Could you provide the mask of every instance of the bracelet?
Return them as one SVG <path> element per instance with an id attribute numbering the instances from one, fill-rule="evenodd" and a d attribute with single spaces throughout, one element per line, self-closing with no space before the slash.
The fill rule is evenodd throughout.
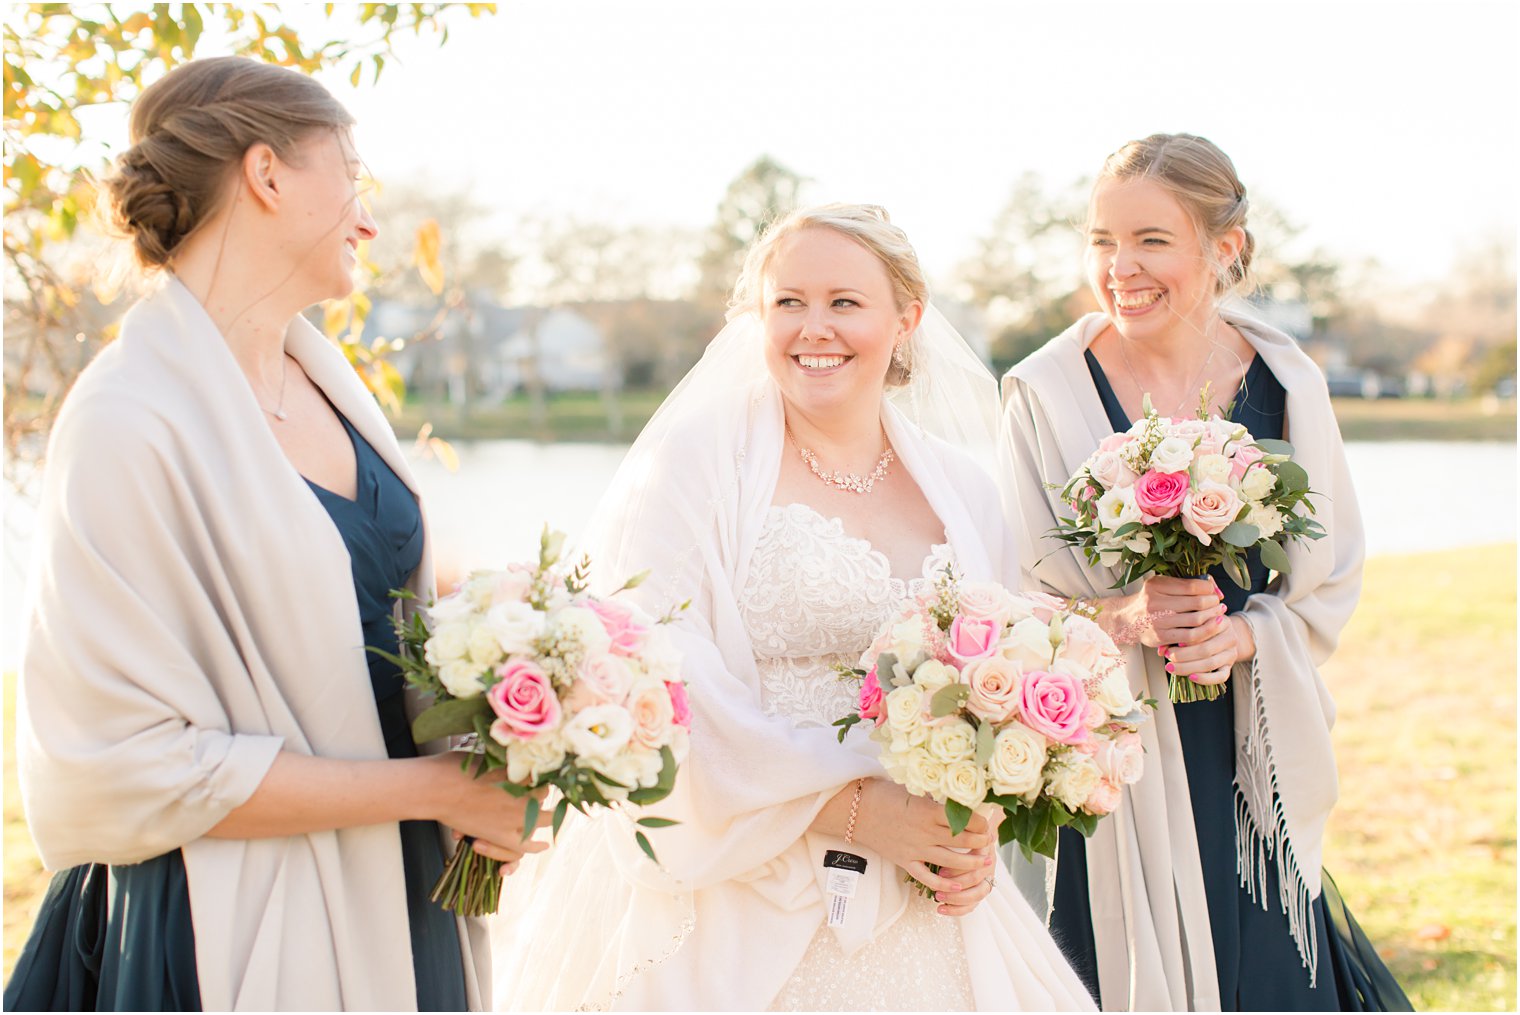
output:
<path id="1" fill-rule="evenodd" d="M 844 836 L 844 841 L 847 845 L 852 843 L 865 779 L 856 779 L 855 789 L 852 800 L 847 825 Z"/>

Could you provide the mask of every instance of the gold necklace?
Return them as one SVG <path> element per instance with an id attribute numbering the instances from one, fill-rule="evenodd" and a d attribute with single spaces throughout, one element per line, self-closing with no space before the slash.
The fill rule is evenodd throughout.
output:
<path id="1" fill-rule="evenodd" d="M 1176 404 L 1170 413 L 1164 414 L 1171 418 L 1176 418 L 1176 414 L 1185 404 L 1190 396 L 1188 392 L 1194 389 L 1212 361 L 1219 345 L 1211 340 L 1210 352 L 1195 375 L 1191 384 L 1184 386 L 1184 395 Z M 1117 334 L 1121 357 L 1133 383 L 1143 396 L 1148 393 L 1145 387 L 1140 381 L 1128 356 L 1126 346 L 1127 341 L 1122 334 Z"/>
<path id="2" fill-rule="evenodd" d="M 786 434 L 812 473 L 828 487 L 846 492 L 861 494 L 871 494 L 876 482 L 884 478 L 895 458 L 895 453 L 888 442 L 884 427 L 882 431 L 883 450 L 874 469 L 869 475 L 863 476 L 836 470 L 825 472 L 821 467 L 814 452 L 801 446 L 787 423 Z"/>

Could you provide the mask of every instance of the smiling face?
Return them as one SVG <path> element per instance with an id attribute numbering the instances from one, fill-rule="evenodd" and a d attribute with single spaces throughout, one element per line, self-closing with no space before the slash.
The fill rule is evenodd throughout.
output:
<path id="1" fill-rule="evenodd" d="M 357 184 L 363 168 L 347 132 L 323 130 L 301 144 L 297 163 L 286 168 L 288 184 L 284 219 L 288 226 L 286 247 L 295 262 L 297 274 L 309 281 L 314 301 L 346 297 L 353 290 L 358 244 L 377 235 L 376 223 L 358 195 Z"/>
<path id="2" fill-rule="evenodd" d="M 856 412 L 866 412 L 880 403 L 894 346 L 910 337 L 922 308 L 916 302 L 900 310 L 895 302 L 893 285 L 883 262 L 865 246 L 828 227 L 807 228 L 781 239 L 763 275 L 762 308 L 766 365 L 788 403 L 815 420 Z"/>
<path id="3" fill-rule="evenodd" d="M 1211 244 L 1212 260 L 1205 252 L 1204 241 L 1179 201 L 1165 187 L 1144 178 L 1103 180 L 1095 188 L 1091 204 L 1085 261 L 1088 281 L 1102 309 L 1122 336 L 1136 340 L 1185 332 L 1203 334 L 1215 307 L 1216 263 L 1231 263 L 1239 242 L 1233 235 Z"/>

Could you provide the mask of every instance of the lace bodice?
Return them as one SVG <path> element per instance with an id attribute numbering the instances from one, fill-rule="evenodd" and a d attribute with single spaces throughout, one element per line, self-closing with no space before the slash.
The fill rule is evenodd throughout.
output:
<path id="1" fill-rule="evenodd" d="M 845 535 L 841 519 L 825 517 L 803 503 L 770 507 L 738 605 L 754 648 L 765 714 L 789 717 L 796 726 L 827 726 L 853 709 L 857 690 L 834 671 L 835 664 L 855 665 L 880 629 L 908 599 L 929 586 L 954 559 L 949 544 L 934 545 L 923 563 L 921 576 L 906 581 L 892 576 L 887 558 L 866 540 Z"/>

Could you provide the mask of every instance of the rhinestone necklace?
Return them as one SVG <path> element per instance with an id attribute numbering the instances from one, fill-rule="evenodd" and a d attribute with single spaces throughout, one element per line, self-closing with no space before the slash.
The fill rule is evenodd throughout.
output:
<path id="1" fill-rule="evenodd" d="M 814 452 L 801 446 L 788 424 L 786 428 L 786 435 L 814 475 L 827 486 L 834 489 L 859 494 L 871 494 L 876 482 L 884 478 L 895 458 L 895 453 L 888 442 L 884 427 L 882 433 L 883 451 L 873 471 L 865 476 L 841 472 L 837 470 L 827 472 L 822 469 Z"/>

